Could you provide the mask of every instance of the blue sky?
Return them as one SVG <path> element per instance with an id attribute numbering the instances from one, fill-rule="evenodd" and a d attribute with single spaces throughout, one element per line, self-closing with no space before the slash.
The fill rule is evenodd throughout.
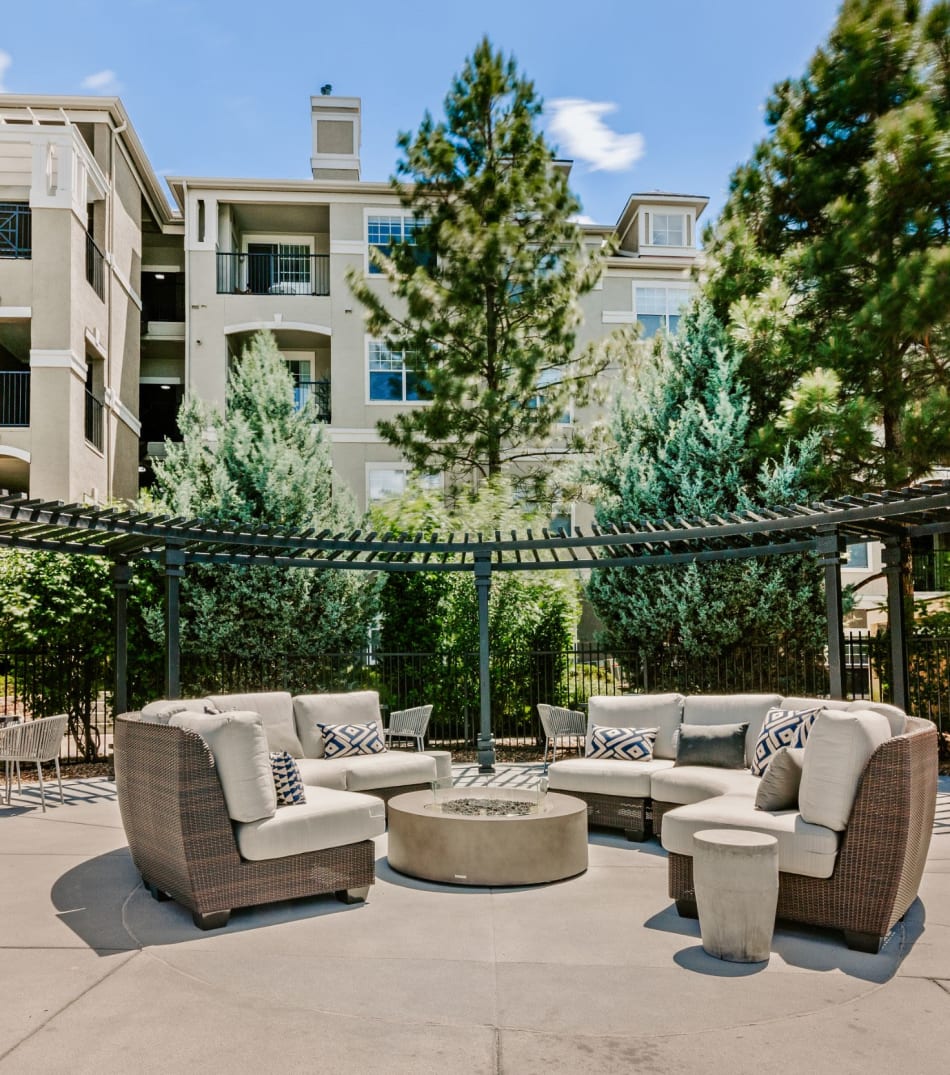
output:
<path id="1" fill-rule="evenodd" d="M 375 0 L 246 2 L 242 0 L 51 0 L 21 5 L 0 31 L 0 87 L 9 93 L 116 93 L 121 97 L 154 167 L 161 174 L 303 178 L 309 176 L 309 96 L 328 82 L 338 94 L 363 97 L 362 175 L 366 179 L 386 179 L 395 168 L 397 132 L 416 128 L 425 108 L 439 116 L 452 79 L 483 34 L 516 59 L 548 105 L 543 125 L 562 155 L 576 159 L 571 182 L 587 218 L 614 223 L 630 192 L 658 189 L 710 196 L 709 216 L 715 215 L 725 198 L 730 174 L 765 133 L 762 106 L 774 82 L 798 74 L 834 24 L 838 0 L 602 0 L 589 6 L 560 0 L 497 0 L 385 3 Z"/>

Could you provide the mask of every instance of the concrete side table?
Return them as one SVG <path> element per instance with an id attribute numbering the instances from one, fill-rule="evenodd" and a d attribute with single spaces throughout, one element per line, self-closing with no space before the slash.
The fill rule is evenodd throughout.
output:
<path id="1" fill-rule="evenodd" d="M 776 837 L 744 830 L 701 830 L 694 834 L 693 875 L 703 947 L 711 956 L 734 962 L 763 962 L 769 959 L 778 895 L 778 850 Z"/>

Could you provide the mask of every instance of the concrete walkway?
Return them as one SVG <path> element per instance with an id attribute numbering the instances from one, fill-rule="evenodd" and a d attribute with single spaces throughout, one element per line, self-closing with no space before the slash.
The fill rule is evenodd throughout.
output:
<path id="1" fill-rule="evenodd" d="M 950 1068 L 950 780 L 943 778 L 929 863 L 919 900 L 877 957 L 848 951 L 837 934 L 779 928 L 767 966 L 724 964 L 703 954 L 696 923 L 679 919 L 666 895 L 666 855 L 654 841 L 639 846 L 602 833 L 590 836 L 590 869 L 577 879 L 549 886 L 501 890 L 442 886 L 405 879 L 388 868 L 385 836 L 378 839 L 377 882 L 366 905 L 346 907 L 329 897 L 236 912 L 225 930 L 202 934 L 176 903 L 155 903 L 144 890 L 128 856 L 112 785 L 101 779 L 68 783 L 66 804 L 40 812 L 34 787 L 0 810 L 0 1072 L 294 1072 L 477 1075 L 493 1073 L 799 1073 L 938 1075 Z M 503 766 L 495 782 L 533 786 L 542 767 Z M 454 772 L 458 784 L 484 782 L 473 765 Z"/>

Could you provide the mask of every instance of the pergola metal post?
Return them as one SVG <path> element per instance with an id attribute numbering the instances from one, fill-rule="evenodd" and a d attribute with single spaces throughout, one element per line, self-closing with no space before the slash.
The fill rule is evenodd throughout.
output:
<path id="1" fill-rule="evenodd" d="M 489 633 L 489 596 L 491 584 L 491 562 L 490 553 L 475 553 L 474 574 L 478 600 L 479 628 L 480 704 L 480 725 L 477 743 L 479 771 L 483 773 L 491 773 L 495 771 L 495 747 L 491 725 L 491 699 Z"/>
<path id="2" fill-rule="evenodd" d="M 891 666 L 891 702 L 909 713 L 909 685 L 907 643 L 905 626 L 904 589 L 900 537 L 885 538 L 882 558 L 887 584 L 887 600 Z"/>
<path id="3" fill-rule="evenodd" d="M 126 559 L 118 557 L 113 560 L 112 575 L 114 594 L 114 639 L 115 643 L 113 708 L 116 715 L 126 712 L 128 708 L 128 595 L 131 567 Z"/>
<path id="4" fill-rule="evenodd" d="M 845 698 L 845 675 L 842 591 L 840 571 L 845 545 L 836 528 L 818 532 L 816 543 L 819 564 L 823 567 L 826 605 L 829 674 L 829 696 L 839 700 Z"/>
<path id="5" fill-rule="evenodd" d="M 166 638 L 165 661 L 165 694 L 168 699 L 180 698 L 180 581 L 184 574 L 185 554 L 183 549 L 169 542 L 165 547 L 163 556 L 165 579 L 165 630 Z"/>

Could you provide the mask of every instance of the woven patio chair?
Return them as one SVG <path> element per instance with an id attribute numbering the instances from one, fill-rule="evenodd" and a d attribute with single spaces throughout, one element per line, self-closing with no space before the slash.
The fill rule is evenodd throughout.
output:
<path id="1" fill-rule="evenodd" d="M 410 738 L 415 740 L 416 746 L 421 753 L 425 748 L 424 739 L 433 707 L 432 705 L 426 705 L 390 713 L 388 726 L 385 730 L 385 739 L 387 747 L 393 737 Z"/>
<path id="2" fill-rule="evenodd" d="M 577 711 L 538 702 L 537 707 L 545 736 L 544 765 L 548 764 L 547 759 L 548 747 L 551 746 L 552 764 L 556 759 L 557 739 L 586 739 L 587 729 L 587 719 L 584 713 Z"/>
<path id="3" fill-rule="evenodd" d="M 42 774 L 42 763 L 51 761 L 55 762 L 60 798 L 64 804 L 59 757 L 63 737 L 67 730 L 68 714 L 63 714 L 28 721 L 10 726 L 0 730 L 0 761 L 5 762 L 6 792 L 6 806 L 11 804 L 11 766 L 17 766 L 18 791 L 22 790 L 19 778 L 19 763 L 36 763 L 43 812 L 46 810 L 45 791 Z"/>

